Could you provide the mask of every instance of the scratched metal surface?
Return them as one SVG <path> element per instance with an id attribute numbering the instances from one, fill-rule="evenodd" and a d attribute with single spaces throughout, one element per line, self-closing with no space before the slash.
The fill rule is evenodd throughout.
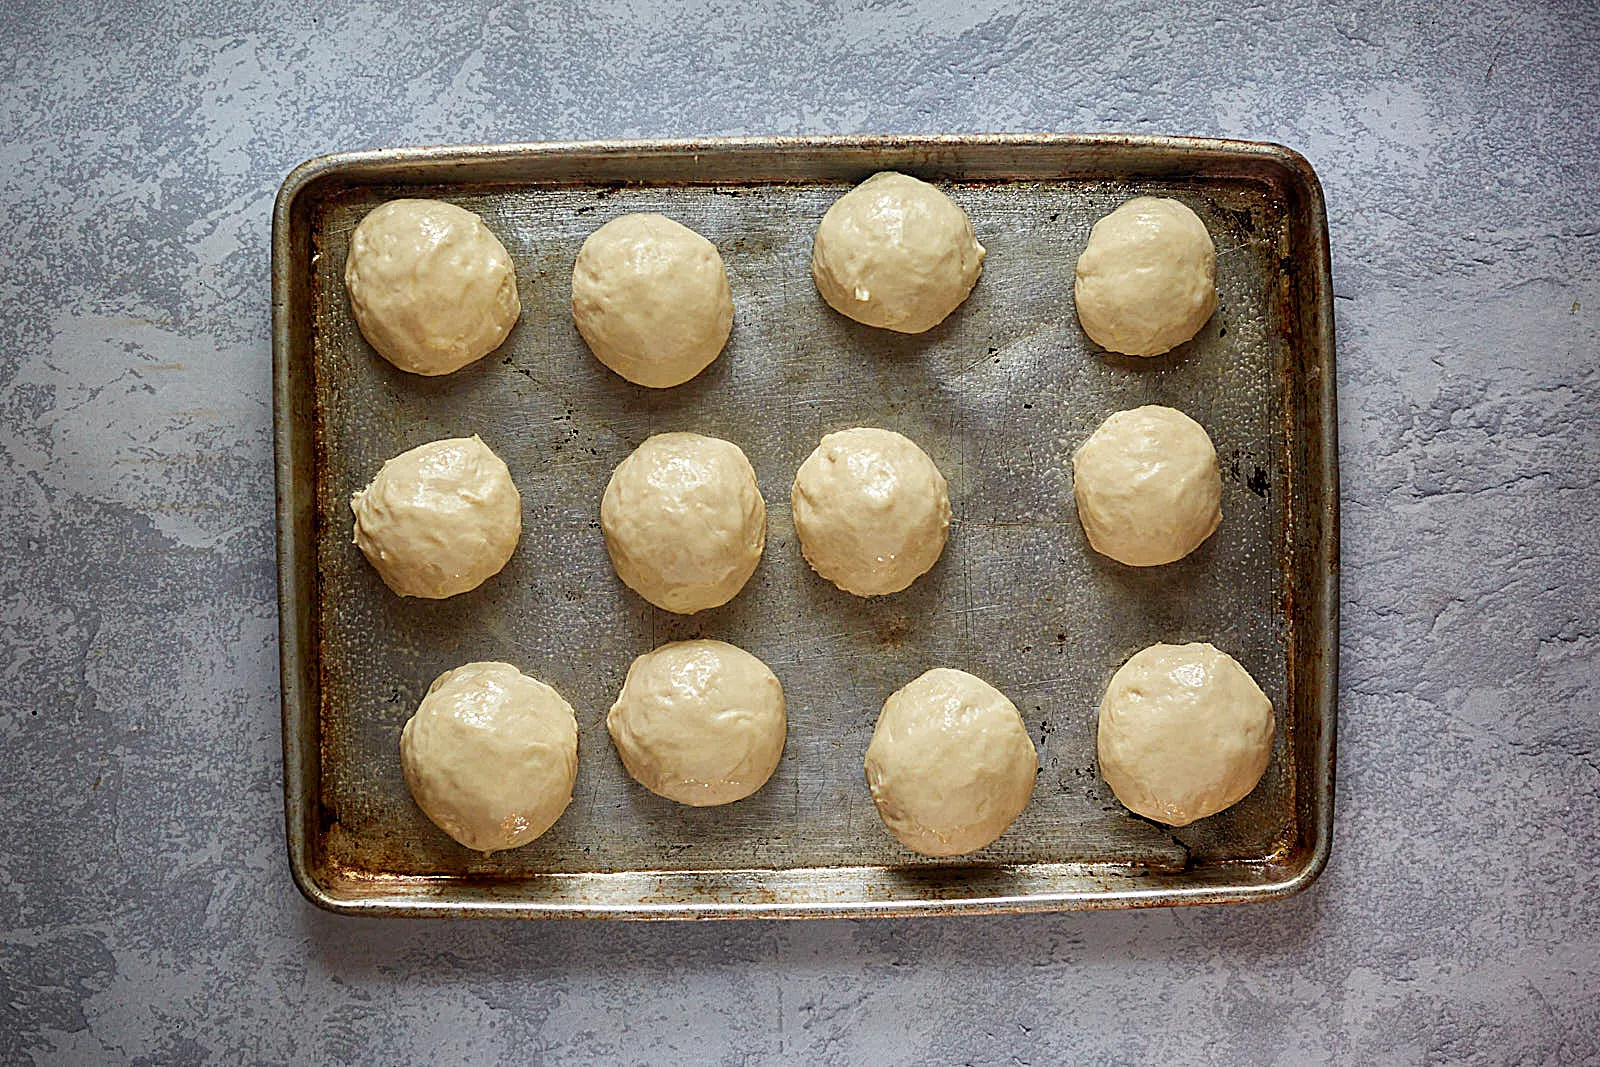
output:
<path id="1" fill-rule="evenodd" d="M 1026 180 L 947 183 L 990 253 L 973 296 L 940 328 L 912 338 L 855 325 L 824 306 L 807 274 L 812 231 L 826 207 L 859 176 L 846 168 L 837 179 L 787 183 L 613 186 L 456 181 L 432 185 L 332 183 L 309 208 L 315 465 L 294 492 L 314 495 L 318 592 L 312 612 L 320 722 L 310 866 L 343 895 L 444 910 L 470 900 L 582 907 L 693 902 L 811 905 L 1107 892 L 1151 876 L 1171 892 L 1260 881 L 1258 864 L 1312 831 L 1296 822 L 1294 721 L 1288 704 L 1285 469 L 1289 454 L 1282 257 L 1290 224 L 1283 205 L 1260 183 L 1219 173 L 1178 180 Z M 484 858 L 456 846 L 412 804 L 398 767 L 398 734 L 433 677 L 465 661 L 504 659 L 556 686 L 578 710 L 581 756 L 574 802 L 554 828 L 530 846 Z M 1096 774 L 1093 719 L 1104 682 L 1129 654 L 1154 641 L 1212 640 L 1257 677 L 1279 712 L 1273 760 L 1261 785 L 1239 806 L 1175 831 L 1129 816 Z M 1041 770 L 1030 806 L 1002 839 L 957 866 L 912 856 L 882 830 L 863 780 L 861 759 L 884 697 L 927 667 L 955 666 L 990 680 L 1015 701 L 1038 747 Z M 482 215 L 515 260 L 524 315 L 503 348 L 466 370 L 437 380 L 404 375 L 373 354 L 352 322 L 341 279 L 349 231 L 369 209 L 395 195 L 440 195 Z M 686 618 L 649 607 L 613 576 L 597 525 L 600 494 L 613 467 L 651 433 L 688 429 L 733 440 L 750 456 L 770 511 L 766 555 L 751 582 L 730 605 Z M 625 774 L 602 721 L 632 658 L 664 641 L 699 636 L 727 639 L 762 657 L 784 683 L 790 728 L 782 765 L 756 797 L 721 808 L 689 809 L 648 794 Z M 630 386 L 595 362 L 570 322 L 569 268 L 584 237 L 606 220 L 629 211 L 662 211 L 704 234 L 722 250 L 735 297 L 735 330 L 721 358 L 690 384 L 663 392 Z M 891 427 L 921 443 L 948 477 L 955 520 L 942 561 L 906 593 L 868 601 L 843 594 L 811 573 L 799 554 L 787 504 L 793 472 L 823 433 L 857 424 Z M 390 455 L 435 438 L 477 433 L 507 461 L 523 496 L 523 537 L 511 564 L 479 590 L 440 603 L 394 597 L 351 544 L 348 500 Z M 1148 402 L 1175 405 L 1208 427 L 1223 461 L 1223 523 L 1188 560 L 1152 571 L 1123 568 L 1089 551 L 1071 505 L 1070 452 L 1108 413 Z M 1140 193 L 1177 196 L 1201 214 L 1219 247 L 1219 310 L 1194 343 L 1148 362 L 1105 355 L 1080 334 L 1071 305 L 1072 265 L 1095 218 Z"/>

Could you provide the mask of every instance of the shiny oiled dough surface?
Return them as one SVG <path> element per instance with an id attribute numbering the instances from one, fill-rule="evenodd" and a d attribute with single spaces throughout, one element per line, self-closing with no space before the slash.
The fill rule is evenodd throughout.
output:
<path id="1" fill-rule="evenodd" d="M 517 322 L 521 309 L 512 262 L 504 246 L 476 215 L 449 202 L 403 198 L 380 205 L 363 219 L 352 237 L 343 272 L 352 310 L 368 342 L 400 369 L 427 376 L 446 375 L 478 359 L 500 345 Z"/>
<path id="2" fill-rule="evenodd" d="M 607 729 L 624 765 L 635 780 L 658 795 L 692 806 L 720 805 L 743 799 L 763 786 L 778 764 L 784 746 L 786 730 L 785 704 L 780 681 L 760 659 L 729 643 L 713 640 L 671 642 L 636 659 L 629 668 L 621 693 L 607 715 Z"/>
<path id="3" fill-rule="evenodd" d="M 1110 351 L 1138 356 L 1158 356 L 1191 339 L 1217 308 L 1215 245 L 1212 236 L 1191 208 L 1172 198 L 1135 197 L 1096 222 L 1075 267 L 1074 297 L 1080 323 L 1090 338 Z"/>
<path id="4" fill-rule="evenodd" d="M 751 464 L 736 444 L 701 434 L 681 432 L 653 435 L 617 466 L 606 486 L 599 513 L 605 544 L 618 576 L 631 589 L 658 607 L 685 615 L 721 605 L 739 593 L 759 563 L 766 543 L 766 509 Z"/>
<path id="5" fill-rule="evenodd" d="M 913 680 L 886 700 L 866 753 L 865 772 L 871 794 L 885 825 L 906 847 L 928 856 L 949 857 L 975 851 L 1004 833 L 1026 805 L 1035 785 L 1036 751 L 1014 704 L 989 683 L 959 670 L 935 667 Z"/>
<path id="6" fill-rule="evenodd" d="M 841 589 L 859 596 L 889 595 L 904 589 L 933 566 L 945 547 L 952 513 L 946 480 L 930 457 L 905 435 L 875 427 L 857 427 L 826 435 L 798 469 L 791 494 L 792 513 L 803 556 L 815 571 Z"/>
<path id="7" fill-rule="evenodd" d="M 1120 801 L 1137 813 L 1171 826 L 1182 826 L 1221 811 L 1246 796 L 1257 784 L 1271 755 L 1274 726 L 1273 707 L 1249 673 L 1232 658 L 1209 643 L 1157 644 L 1136 653 L 1112 677 L 1099 710 L 1098 753 L 1100 769 Z"/>
<path id="8" fill-rule="evenodd" d="M 521 497 L 506 464 L 477 435 L 429 442 L 411 449 L 385 462 L 370 484 L 352 496 L 349 507 L 354 515 L 354 541 L 395 594 L 439 600 L 471 590 L 501 570 L 519 543 L 521 524 Z"/>
<path id="9" fill-rule="evenodd" d="M 886 172 L 875 174 L 831 205 L 816 230 L 811 263 L 812 276 L 822 296 L 835 310 L 867 325 L 916 335 L 937 326 L 967 298 L 981 273 L 985 254 L 965 213 L 938 187 L 905 174 Z"/>
<path id="10" fill-rule="evenodd" d="M 1113 413 L 1072 454 L 1075 512 L 1093 549 L 1126 565 L 1144 567 L 1168 564 L 1185 557 L 1215 532 L 1221 520 L 1222 481 L 1216 450 L 1204 427 L 1177 409 L 1155 404 Z"/>
<path id="11" fill-rule="evenodd" d="M 573 708 L 552 688 L 504 662 L 473 662 L 447 672 L 434 681 L 400 737 L 400 759 L 413 799 L 436 825 L 465 847 L 486 853 L 520 847 L 546 831 L 570 804 L 577 765 L 577 729 Z"/>
<path id="12" fill-rule="evenodd" d="M 653 388 L 670 388 L 691 379 L 717 358 L 727 340 L 733 321 L 733 303 L 723 259 L 711 242 L 675 220 L 653 213 L 632 213 L 608 221 L 585 240 L 572 269 L 571 298 L 574 323 L 597 359 L 630 382 Z"/>

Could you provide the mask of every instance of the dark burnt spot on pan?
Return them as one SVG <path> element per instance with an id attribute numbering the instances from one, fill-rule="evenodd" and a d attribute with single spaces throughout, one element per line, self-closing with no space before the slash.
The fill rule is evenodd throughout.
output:
<path id="1" fill-rule="evenodd" d="M 1266 472 L 1261 466 L 1255 466 L 1247 484 L 1248 488 L 1259 497 L 1268 498 L 1270 490 L 1270 482 Z"/>

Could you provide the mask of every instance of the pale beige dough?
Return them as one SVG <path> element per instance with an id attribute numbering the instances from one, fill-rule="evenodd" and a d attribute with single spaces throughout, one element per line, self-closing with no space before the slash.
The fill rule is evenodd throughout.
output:
<path id="1" fill-rule="evenodd" d="M 1134 655 L 1113 676 L 1100 705 L 1097 746 L 1101 773 L 1121 803 L 1138 814 L 1168 825 L 1182 826 L 1225 809 L 1248 795 L 1260 780 L 1270 760 L 1275 722 L 1271 703 L 1248 672 L 1231 657 L 1205 642 L 1181 645 L 1155 644 Z"/>
<path id="2" fill-rule="evenodd" d="M 766 512 L 753 469 L 743 452 L 730 442 L 698 434 L 677 432 L 652 436 L 617 466 L 602 498 L 601 523 L 608 552 L 620 579 L 648 602 L 671 612 L 690 614 L 726 603 L 738 593 L 756 569 L 765 545 Z"/>
<path id="3" fill-rule="evenodd" d="M 758 791 L 777 767 L 784 747 L 786 730 L 785 701 L 779 680 L 759 658 L 735 646 L 715 639 L 671 642 L 637 658 L 631 665 L 623 687 L 607 718 L 607 729 L 629 774 L 651 792 L 689 806 L 721 805 L 742 799 Z"/>
<path id="4" fill-rule="evenodd" d="M 463 846 L 485 853 L 519 847 L 542 835 L 570 804 L 577 767 L 577 726 L 573 709 L 554 689 L 502 662 L 475 662 L 440 674 L 403 730 L 400 743 L 403 774 L 416 803 L 433 822 Z"/>
<path id="5" fill-rule="evenodd" d="M 904 174 L 886 171 L 874 175 L 837 200 L 826 212 L 813 241 L 812 276 L 824 300 L 837 311 L 864 324 L 910 334 L 921 333 L 939 324 L 967 298 L 981 273 L 985 254 L 964 211 L 935 186 Z"/>
<path id="6" fill-rule="evenodd" d="M 841 589 L 859 596 L 879 596 L 903 590 L 932 567 L 944 550 L 951 516 L 947 483 L 930 457 L 911 440 L 896 432 L 874 428 L 855 428 L 827 434 L 798 470 L 792 490 L 792 511 L 804 558 L 817 573 Z"/>
<path id="7" fill-rule="evenodd" d="M 1176 409 L 1153 405 L 1115 413 L 1107 419 L 1073 455 L 1074 494 L 1078 515 L 1093 549 L 1129 566 L 1155 566 L 1180 560 L 1207 539 L 1220 524 L 1221 480 L 1216 451 L 1205 429 Z"/>
<path id="8" fill-rule="evenodd" d="M 1192 339 L 1217 308 L 1215 248 L 1206 227 L 1189 207 L 1173 199 L 1141 197 L 1126 202 L 1096 222 L 1075 269 L 1075 300 L 1080 324 L 1092 340 L 1110 351 L 1137 356 L 1155 356 Z"/>
<path id="9" fill-rule="evenodd" d="M 722 256 L 710 241 L 682 224 L 659 214 L 629 214 L 606 223 L 585 240 L 573 269 L 571 301 L 575 325 L 595 356 L 607 367 L 632 383 L 654 388 L 672 387 L 692 379 L 716 359 L 730 335 L 734 308 Z"/>
<path id="10" fill-rule="evenodd" d="M 387 461 L 369 485 L 353 495 L 354 540 L 390 588 L 399 595 L 441 599 L 473 589 L 502 569 L 516 548 L 521 528 L 521 501 L 506 464 L 477 437 L 439 440 L 413 448 Z"/>
<path id="11" fill-rule="evenodd" d="M 451 373 L 491 352 L 503 342 L 521 314 L 512 260 L 504 247 L 476 213 L 436 200 L 403 199 L 387 202 L 364 217 L 352 234 L 344 277 L 357 325 L 374 349 L 401 370 L 432 376 Z"/>
<path id="12" fill-rule="evenodd" d="M 1028 805 L 1037 772 L 1036 750 L 1013 703 L 995 688 L 970 673 L 939 667 L 922 675 L 886 700 L 865 756 L 865 772 L 873 800 L 885 825 L 906 847 L 928 856 L 945 857 L 970 853 L 996 840 Z"/>

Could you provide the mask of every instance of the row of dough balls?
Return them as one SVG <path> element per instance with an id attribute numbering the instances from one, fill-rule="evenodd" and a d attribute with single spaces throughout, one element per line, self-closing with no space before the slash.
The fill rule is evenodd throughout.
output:
<path id="1" fill-rule="evenodd" d="M 425 375 L 448 374 L 482 357 L 503 343 L 521 312 L 511 256 L 478 215 L 436 200 L 405 199 L 388 202 L 364 216 L 352 235 L 344 276 L 356 322 L 374 349 L 402 370 Z M 598 360 L 628 381 L 655 389 L 676 386 L 696 376 L 717 358 L 729 337 L 733 316 L 732 294 L 721 255 L 708 239 L 662 214 L 628 214 L 607 222 L 585 240 L 573 266 L 571 310 L 578 330 Z M 977 282 L 986 255 L 965 212 L 938 188 L 905 174 L 882 171 L 831 204 L 814 235 L 811 274 L 822 297 L 836 311 L 867 325 L 910 334 L 930 330 L 964 302 Z M 1215 247 L 1203 223 L 1186 205 L 1171 199 L 1143 197 L 1129 201 L 1096 222 L 1076 266 L 1074 287 L 1078 318 L 1088 336 L 1108 350 L 1140 356 L 1158 355 L 1192 338 L 1217 307 Z"/>
<path id="2" fill-rule="evenodd" d="M 601 526 L 612 565 L 624 584 L 654 605 L 683 615 L 729 602 L 747 583 L 764 553 L 767 511 L 748 457 L 732 442 L 694 433 L 673 432 L 651 436 L 616 467 L 601 500 Z M 521 534 L 521 498 L 504 461 L 477 437 L 434 440 L 387 460 L 370 484 L 353 495 L 354 541 L 391 590 L 402 596 L 442 599 L 469 591 L 500 571 L 512 556 Z M 798 469 L 790 500 L 804 558 L 816 572 L 846 591 L 864 597 L 903 590 L 935 564 L 945 546 L 951 515 L 946 481 L 930 457 L 909 439 L 893 431 L 863 427 L 827 434 Z"/>
<path id="3" fill-rule="evenodd" d="M 505 663 L 479 661 L 446 672 L 436 680 L 402 731 L 400 746 L 403 775 L 419 808 L 456 842 L 484 853 L 516 848 L 537 838 L 555 823 L 571 802 L 577 770 L 577 721 L 572 707 L 556 690 Z M 1251 792 L 1270 760 L 1274 723 L 1272 705 L 1243 666 L 1209 644 L 1152 645 L 1133 656 L 1113 675 L 1099 707 L 1097 746 L 1100 771 L 1123 805 L 1147 818 L 1178 827 L 1223 810 Z M 1024 810 L 1034 790 L 1038 768 L 1035 748 L 1016 706 L 991 684 L 960 670 L 935 667 L 891 695 L 884 704 L 864 758 L 865 779 L 883 824 L 905 847 L 929 857 L 970 854 L 998 839 Z M 707 806 L 736 802 L 756 793 L 777 769 L 788 726 L 782 685 L 763 661 L 736 646 L 713 639 L 666 644 L 634 660 L 605 723 L 627 773 L 651 792 L 684 805 Z"/>
<path id="4" fill-rule="evenodd" d="M 754 574 L 766 542 L 766 508 L 750 461 L 736 444 L 706 435 L 678 432 L 652 435 L 616 467 L 601 500 L 601 525 L 610 559 L 621 581 L 649 602 L 674 613 L 691 614 L 729 602 Z M 865 597 L 898 593 L 931 568 L 943 552 L 951 518 L 947 482 L 931 458 L 914 441 L 891 430 L 860 427 L 827 434 L 797 470 L 791 495 L 792 513 L 803 556 L 816 572 L 846 592 Z M 521 497 L 503 460 L 476 436 L 430 442 L 393 457 L 353 499 L 354 541 L 391 589 L 401 595 L 441 599 L 471 590 L 505 567 L 521 537 Z M 1129 566 L 1154 566 L 1180 560 L 1210 536 L 1221 522 L 1221 479 L 1215 448 L 1203 427 L 1176 409 L 1149 405 L 1112 414 L 1073 455 L 1076 510 L 1092 548 Z"/>

